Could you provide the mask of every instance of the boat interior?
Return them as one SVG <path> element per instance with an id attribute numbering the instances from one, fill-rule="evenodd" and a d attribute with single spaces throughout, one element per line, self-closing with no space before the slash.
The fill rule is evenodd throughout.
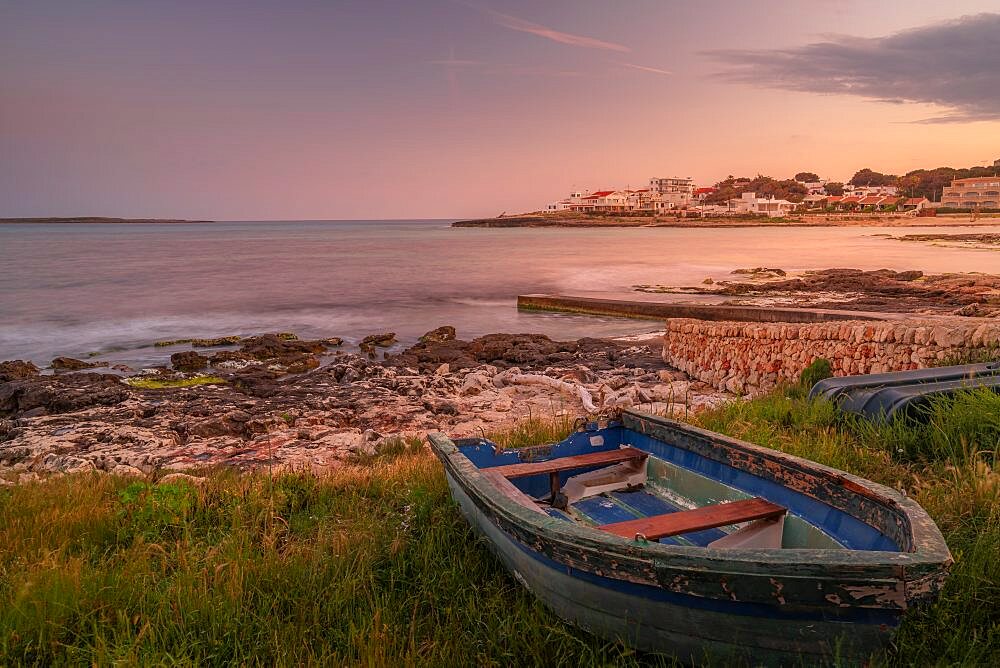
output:
<path id="1" fill-rule="evenodd" d="M 503 451 L 487 439 L 459 439 L 454 444 L 490 482 L 498 493 L 538 513 L 630 539 L 674 545 L 737 549 L 837 549 L 902 551 L 894 541 L 874 527 L 845 512 L 781 484 L 618 425 L 579 431 L 558 444 Z"/>

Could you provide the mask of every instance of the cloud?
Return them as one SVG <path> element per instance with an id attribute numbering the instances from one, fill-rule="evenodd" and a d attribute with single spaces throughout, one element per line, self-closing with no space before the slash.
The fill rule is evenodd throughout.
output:
<path id="1" fill-rule="evenodd" d="M 829 36 L 823 41 L 786 49 L 760 50 L 719 50 L 706 53 L 731 68 L 716 75 L 726 81 L 801 92 L 850 95 L 891 103 L 929 103 L 949 109 L 947 114 L 920 122 L 966 122 L 984 120 L 1000 120 L 1000 14 L 980 14 L 875 38 Z"/>
<path id="2" fill-rule="evenodd" d="M 483 10 L 499 25 L 516 31 L 528 33 L 564 44 L 586 48 L 608 50 L 622 52 L 631 52 L 630 48 L 626 46 L 593 38 L 566 33 L 489 9 Z"/>
<path id="3" fill-rule="evenodd" d="M 625 62 L 620 62 L 619 64 L 624 67 L 652 73 L 664 75 L 672 75 L 674 72 L 658 68 Z"/>

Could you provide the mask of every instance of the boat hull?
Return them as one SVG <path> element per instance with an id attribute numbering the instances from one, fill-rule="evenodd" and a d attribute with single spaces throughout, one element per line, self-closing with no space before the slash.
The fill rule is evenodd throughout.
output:
<path id="1" fill-rule="evenodd" d="M 455 501 L 472 526 L 481 533 L 513 575 L 562 618 L 604 638 L 694 663 L 720 659 L 762 664 L 861 663 L 887 641 L 907 610 L 936 598 L 953 560 L 939 531 L 924 509 L 894 490 L 829 467 L 664 418 L 628 411 L 613 426 L 588 426 L 558 444 L 504 452 L 482 438 L 454 442 L 442 434 L 429 434 L 432 449 L 441 460 Z M 520 474 L 530 464 L 582 457 L 581 452 L 614 451 L 627 446 L 649 453 L 654 460 L 673 464 L 774 502 L 827 531 L 845 548 L 814 547 L 724 549 L 627 538 L 579 524 L 540 508 L 525 492 L 497 482 L 497 475 Z M 550 479 L 535 480 L 525 473 L 523 488 L 549 487 Z M 861 524 L 879 537 L 878 541 L 859 529 Z"/>
<path id="2" fill-rule="evenodd" d="M 453 497 L 469 524 L 482 535 L 509 572 L 527 589 L 562 619 L 605 639 L 624 643 L 641 651 L 670 654 L 682 661 L 696 663 L 711 659 L 750 659 L 756 664 L 780 665 L 791 661 L 813 663 L 821 658 L 863 659 L 889 639 L 893 626 L 885 623 L 862 624 L 811 618 L 803 619 L 787 613 L 761 617 L 761 611 L 736 604 L 727 606 L 669 593 L 658 587 L 625 582 L 584 572 L 561 564 L 523 544 L 491 521 L 489 515 L 476 504 L 452 476 L 447 475 Z"/>

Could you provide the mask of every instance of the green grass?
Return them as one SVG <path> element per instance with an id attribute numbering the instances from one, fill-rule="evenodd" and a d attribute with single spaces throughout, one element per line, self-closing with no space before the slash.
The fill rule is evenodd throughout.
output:
<path id="1" fill-rule="evenodd" d="M 0 664 L 144 664 L 507 665 L 636 665 L 662 662 L 590 636 L 559 621 L 511 578 L 463 520 L 451 501 L 439 463 L 418 441 L 396 441 L 380 453 L 322 477 L 301 473 L 241 476 L 224 470 L 209 474 L 203 485 L 149 483 L 90 474 L 0 489 Z M 905 490 L 929 511 L 942 529 L 957 562 L 938 604 L 909 614 L 892 649 L 873 657 L 873 665 L 985 664 L 1000 653 L 1000 480 L 992 468 L 1000 443 L 997 397 L 975 393 L 932 406 L 926 428 L 898 423 L 878 427 L 843 419 L 826 403 L 810 403 L 798 389 L 728 406 L 699 417 L 701 425 L 828 464 Z M 556 439 L 573 427 L 570 421 L 535 419 L 495 437 L 512 447 Z"/>
<path id="2" fill-rule="evenodd" d="M 736 403 L 699 417 L 701 426 L 826 464 L 902 490 L 922 505 L 939 525 L 956 562 L 938 603 L 907 615 L 891 650 L 873 657 L 873 665 L 989 665 L 1000 655 L 1000 473 L 994 469 L 1000 449 L 1000 396 L 987 390 L 974 391 L 935 402 L 925 409 L 925 423 L 901 421 L 880 424 L 843 417 L 828 402 L 808 402 L 801 389 L 796 386 L 753 401 Z"/>
<path id="3" fill-rule="evenodd" d="M 176 388 L 215 384 L 226 384 L 225 379 L 216 376 L 207 375 L 181 379 L 164 379 L 141 377 L 133 377 L 126 379 L 126 383 L 133 387 L 141 389 L 159 389 Z"/>

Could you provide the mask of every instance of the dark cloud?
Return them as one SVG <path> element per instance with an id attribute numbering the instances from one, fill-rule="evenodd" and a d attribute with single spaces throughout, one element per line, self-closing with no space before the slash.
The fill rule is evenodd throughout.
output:
<path id="1" fill-rule="evenodd" d="M 763 50 L 722 50 L 707 52 L 710 56 L 726 64 L 730 69 L 715 75 L 727 81 L 804 92 L 852 95 L 897 104 L 907 102 L 932 103 L 950 109 L 948 113 L 924 122 L 962 122 L 1000 119 L 1000 14 L 980 14 L 877 38 L 832 36 L 823 41 L 787 49 Z"/>

